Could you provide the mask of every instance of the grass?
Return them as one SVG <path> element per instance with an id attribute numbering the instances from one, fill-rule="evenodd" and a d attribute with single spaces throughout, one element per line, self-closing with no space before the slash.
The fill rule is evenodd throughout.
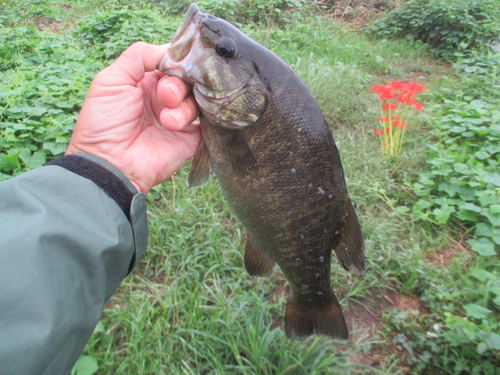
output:
<path id="1" fill-rule="evenodd" d="M 449 65 L 430 57 L 425 45 L 400 41 L 375 41 L 317 16 L 298 12 L 276 24 L 243 24 L 246 32 L 282 57 L 310 87 L 332 128 L 342 159 L 349 191 L 361 222 L 367 249 L 367 274 L 360 278 L 350 276 L 335 263 L 332 268 L 332 283 L 341 300 L 352 335 L 348 343 L 315 336 L 303 341 L 288 341 L 283 330 L 283 316 L 288 290 L 286 281 L 279 270 L 269 279 L 251 279 L 243 268 L 244 230 L 226 204 L 215 177 L 199 188 L 188 190 L 185 184 L 189 163 L 170 180 L 152 190 L 148 197 L 150 232 L 149 245 L 137 267 L 110 300 L 84 354 L 99 366 L 96 374 L 355 374 L 362 373 L 381 374 L 430 373 L 460 373 L 459 369 L 431 362 L 433 323 L 444 326 L 445 312 L 459 314 L 464 296 L 454 289 L 459 286 L 469 299 L 476 285 L 465 276 L 470 268 L 491 267 L 496 262 L 474 257 L 465 241 L 464 230 L 456 226 L 436 226 L 427 221 L 417 221 L 411 212 L 399 207 L 412 207 L 417 199 L 413 187 L 423 167 L 428 146 L 438 141 L 432 122 L 437 113 L 437 98 L 428 95 L 428 112 L 413 122 L 399 159 L 384 159 L 378 139 L 370 134 L 377 126 L 378 100 L 368 87 L 394 79 L 411 79 L 420 82 L 431 92 L 445 88 L 454 91 L 460 84 Z M 136 39 L 163 44 L 181 22 L 182 15 L 169 15 L 166 9 L 157 10 L 153 3 L 58 1 L 55 0 L 9 3 L 1 17 L 0 75 L 5 89 L 0 95 L 0 151 L 4 178 L 23 172 L 63 152 L 85 93 L 93 75 Z M 443 340 L 434 351 L 444 363 Z M 84 375 L 86 370 L 75 370 L 76 375 Z M 18 39 L 8 37 L 20 32 Z"/>

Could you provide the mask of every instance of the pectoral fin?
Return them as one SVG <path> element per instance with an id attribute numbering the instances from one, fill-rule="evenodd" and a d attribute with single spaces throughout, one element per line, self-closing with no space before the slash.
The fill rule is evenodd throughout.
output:
<path id="1" fill-rule="evenodd" d="M 363 274 L 366 269 L 365 262 L 364 241 L 359 222 L 355 211 L 349 198 L 348 197 L 345 206 L 345 217 L 341 231 L 341 238 L 340 242 L 334 250 L 339 262 L 345 269 L 354 274 Z"/>
<path id="2" fill-rule="evenodd" d="M 246 175 L 253 171 L 258 170 L 257 160 L 240 130 L 230 130 L 226 132 L 225 143 L 227 147 L 226 151 L 227 151 L 229 159 L 236 173 L 240 175 Z"/>
<path id="3" fill-rule="evenodd" d="M 275 271 L 276 263 L 264 252 L 259 247 L 254 241 L 250 235 L 247 235 L 247 241 L 245 249 L 245 258 L 244 256 L 245 267 L 250 276 L 258 276 L 265 277 L 269 276 Z"/>
<path id="4" fill-rule="evenodd" d="M 211 161 L 207 146 L 203 140 L 202 140 L 199 147 L 194 156 L 191 168 L 189 172 L 187 180 L 188 188 L 199 186 L 207 182 L 210 177 L 211 173 Z"/>

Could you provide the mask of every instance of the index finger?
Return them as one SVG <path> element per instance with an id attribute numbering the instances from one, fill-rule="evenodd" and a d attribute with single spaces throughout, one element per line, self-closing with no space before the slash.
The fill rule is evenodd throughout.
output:
<path id="1" fill-rule="evenodd" d="M 128 85 L 135 85 L 143 79 L 146 72 L 154 71 L 157 65 L 166 52 L 167 46 L 152 45 L 144 42 L 136 42 L 128 48 L 118 57 L 116 61 L 99 73 L 100 78 L 104 78 L 101 83 L 105 85 L 105 82 L 109 82 L 111 86 Z"/>

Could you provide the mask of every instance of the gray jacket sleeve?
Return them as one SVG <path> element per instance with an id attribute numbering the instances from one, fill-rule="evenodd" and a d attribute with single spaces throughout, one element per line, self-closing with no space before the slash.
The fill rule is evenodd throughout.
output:
<path id="1" fill-rule="evenodd" d="M 105 304 L 131 270 L 145 248 L 148 234 L 145 199 L 121 173 L 105 161 L 90 155 L 83 154 L 88 169 L 101 168 L 97 182 L 78 174 L 78 165 L 75 171 L 59 165 L 45 166 L 0 183 L 0 375 L 67 375 L 73 367 L 96 326 Z M 131 199 L 129 212 L 124 211 L 106 188 L 108 179 L 121 187 L 111 189 L 120 190 L 125 186 Z"/>

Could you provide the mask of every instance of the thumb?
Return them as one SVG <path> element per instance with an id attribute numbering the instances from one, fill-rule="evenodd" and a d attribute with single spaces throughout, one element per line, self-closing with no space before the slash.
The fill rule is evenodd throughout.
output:
<path id="1" fill-rule="evenodd" d="M 116 61 L 99 73 L 99 79 L 103 79 L 102 83 L 109 82 L 111 86 L 128 85 L 135 85 L 143 79 L 146 72 L 154 71 L 157 65 L 166 52 L 167 45 L 160 46 L 156 45 L 152 45 L 144 42 L 136 42 L 128 48 L 118 57 Z"/>

